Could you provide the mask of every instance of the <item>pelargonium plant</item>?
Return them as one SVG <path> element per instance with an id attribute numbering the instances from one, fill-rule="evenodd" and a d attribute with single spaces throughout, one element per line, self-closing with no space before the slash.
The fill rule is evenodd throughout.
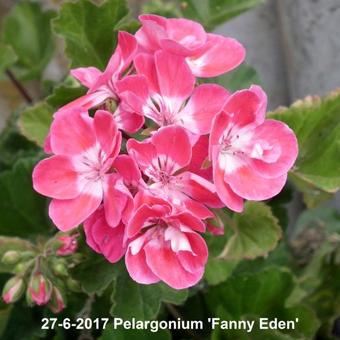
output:
<path id="1" fill-rule="evenodd" d="M 312 95 L 292 103 L 285 96 L 279 103 L 288 106 L 269 111 L 275 104 L 265 76 L 262 80 L 246 55 L 247 39 L 242 44 L 236 39 L 219 34 L 229 28 L 221 24 L 264 1 L 260 0 L 82 0 L 62 1 L 23 0 L 15 2 L 4 19 L 1 2 L 0 67 L 0 113 L 11 113 L 6 123 L 0 116 L 0 277 L 0 339 L 121 339 L 125 338 L 166 339 L 330 339 L 339 334 L 340 268 L 340 215 L 334 198 L 340 187 L 340 91 L 336 90 L 323 97 Z M 161 329 L 155 334 L 146 329 L 113 329 L 114 321 L 169 324 L 196 320 L 204 324 L 202 329 Z M 283 39 L 292 50 L 292 66 L 305 45 L 292 30 L 282 30 L 288 36 Z M 253 330 L 212 328 L 211 320 L 253 325 Z M 258 329 L 262 318 L 278 323 L 295 321 L 295 328 Z M 334 76 L 329 78 L 325 69 L 321 84 L 331 86 L 337 73 L 334 67 Z M 331 33 L 322 43 L 323 48 L 337 42 Z M 286 12 L 295 20 L 304 4 Z M 289 78 L 283 77 L 291 96 L 297 96 Z M 261 65 L 274 56 L 261 53 Z M 279 20 L 266 15 L 273 28 Z M 332 9 L 327 15 L 331 22 L 337 12 Z M 283 1 L 282 10 L 290 6 Z"/>
<path id="2" fill-rule="evenodd" d="M 114 264 L 124 256 L 126 267 L 132 279 L 141 284 L 150 284 L 163 281 L 172 288 L 181 289 L 193 286 L 201 280 L 208 257 L 208 248 L 202 235 L 208 230 L 209 221 L 217 217 L 219 210 L 226 208 L 238 213 L 243 212 L 245 200 L 260 201 L 272 198 L 281 191 L 298 154 L 297 140 L 294 133 L 285 123 L 266 118 L 267 98 L 262 88 L 256 84 L 233 93 L 215 83 L 201 84 L 200 78 L 216 77 L 235 69 L 245 60 L 245 48 L 233 38 L 206 32 L 199 23 L 186 19 L 169 18 L 148 14 L 139 17 L 141 27 L 134 35 L 123 31 L 119 32 L 117 47 L 103 72 L 92 66 L 73 69 L 70 74 L 88 89 L 87 93 L 59 108 L 55 113 L 45 144 L 45 152 L 50 155 L 38 163 L 33 172 L 33 186 L 36 191 L 52 199 L 49 206 L 49 216 L 60 231 L 67 232 L 83 224 L 88 246 Z"/>

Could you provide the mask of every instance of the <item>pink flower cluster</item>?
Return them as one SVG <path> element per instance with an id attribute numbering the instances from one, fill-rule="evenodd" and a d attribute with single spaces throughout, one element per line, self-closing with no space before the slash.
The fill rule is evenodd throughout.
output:
<path id="1" fill-rule="evenodd" d="M 141 15 L 141 27 L 134 36 L 125 32 L 119 32 L 117 47 L 103 72 L 94 67 L 80 68 L 71 71 L 72 75 L 88 88 L 87 94 L 62 107 L 55 114 L 44 150 L 53 156 L 41 161 L 34 169 L 33 182 L 35 191 L 52 198 L 48 213 L 59 230 L 67 231 L 83 223 L 88 245 L 113 263 L 125 256 L 126 267 L 132 278 L 139 283 L 148 284 L 163 281 L 173 288 L 180 289 L 195 285 L 202 277 L 208 254 L 207 246 L 201 234 L 206 230 L 207 220 L 214 217 L 213 209 L 227 207 L 236 212 L 242 212 L 244 200 L 266 200 L 279 193 L 286 181 L 287 175 L 297 156 L 297 142 L 294 134 L 284 123 L 265 119 L 266 95 L 258 85 L 233 93 L 216 84 L 198 84 L 196 77 L 214 77 L 229 71 L 241 64 L 245 57 L 245 49 L 236 40 L 215 34 L 206 33 L 200 24 L 186 19 L 168 19 L 154 15 Z M 136 139 L 127 134 L 139 133 Z"/>

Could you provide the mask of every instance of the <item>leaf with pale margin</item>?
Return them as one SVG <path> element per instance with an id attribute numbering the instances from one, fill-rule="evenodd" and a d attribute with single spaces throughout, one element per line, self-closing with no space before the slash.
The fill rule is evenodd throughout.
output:
<path id="1" fill-rule="evenodd" d="M 234 214 L 232 226 L 233 232 L 220 256 L 222 258 L 233 260 L 246 259 L 253 259 L 257 257 L 266 255 L 275 248 L 281 236 L 282 232 L 277 219 L 273 214 L 270 208 L 266 204 L 259 202 L 246 202 L 244 213 L 238 214 Z"/>
<path id="2" fill-rule="evenodd" d="M 297 137 L 299 145 L 299 156 L 294 168 L 290 171 L 290 178 L 304 194 L 306 203 L 311 207 L 319 203 L 324 198 L 328 199 L 330 194 L 336 193 L 340 188 L 340 90 L 336 90 L 324 98 L 310 96 L 296 102 L 290 108 L 281 108 L 267 115 L 271 118 L 283 121 L 294 131 Z"/>
<path id="3" fill-rule="evenodd" d="M 50 125 L 52 121 L 52 117 L 54 110 L 50 105 L 43 101 L 38 103 L 33 106 L 26 109 L 21 113 L 19 118 L 18 125 L 21 132 L 26 138 L 40 146 L 43 146 L 47 135 L 49 131 Z"/>

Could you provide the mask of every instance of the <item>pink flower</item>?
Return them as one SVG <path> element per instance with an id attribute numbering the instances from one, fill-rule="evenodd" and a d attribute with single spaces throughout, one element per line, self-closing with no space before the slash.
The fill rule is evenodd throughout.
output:
<path id="1" fill-rule="evenodd" d="M 197 216 L 204 219 L 213 215 L 205 205 L 212 207 L 220 207 L 220 202 L 215 192 L 215 188 L 213 184 L 205 179 L 191 172 L 185 171 L 185 168 L 190 162 L 192 155 L 191 143 L 185 129 L 177 126 L 170 126 L 159 129 L 152 137 L 145 141 L 141 142 L 131 139 L 127 143 L 127 148 L 130 155 L 135 159 L 143 173 L 148 177 L 148 184 L 145 190 L 150 193 L 168 201 L 177 209 L 190 211 Z M 137 195 L 143 195 L 143 189 Z"/>
<path id="2" fill-rule="evenodd" d="M 109 262 L 114 263 L 120 260 L 125 253 L 126 249 L 125 229 L 125 225 L 122 223 L 114 227 L 112 227 L 108 224 L 106 220 L 103 206 L 100 206 L 84 223 L 84 229 L 86 237 L 86 241 L 89 246 L 96 252 L 104 255 Z"/>
<path id="3" fill-rule="evenodd" d="M 293 132 L 288 126 L 281 122 L 273 120 L 265 120 L 266 96 L 262 89 L 257 86 L 253 86 L 248 90 L 241 90 L 230 96 L 221 113 L 217 115 L 214 121 L 210 137 L 210 155 L 212 160 L 214 181 L 218 195 L 228 208 L 238 212 L 243 211 L 243 199 L 259 201 L 268 199 L 278 194 L 286 183 L 287 173 L 297 159 L 298 149 L 297 140 Z"/>
<path id="4" fill-rule="evenodd" d="M 190 70 L 183 57 L 171 54 L 164 51 L 157 51 L 154 56 L 143 54 L 138 54 L 134 60 L 138 75 L 126 77 L 117 83 L 117 88 L 119 95 L 122 99 L 121 107 L 125 111 L 135 112 L 151 119 L 160 126 L 175 125 L 182 126 L 194 134 L 207 134 L 210 130 L 212 121 L 214 117 L 222 108 L 228 96 L 228 92 L 223 87 L 213 84 L 204 84 L 194 88 L 195 83 L 195 79 Z"/>
<path id="5" fill-rule="evenodd" d="M 60 245 L 56 251 L 57 256 L 67 256 L 76 252 L 78 244 L 77 241 L 79 234 L 67 235 L 69 234 L 65 234 L 57 237 L 58 242 L 59 240 Z"/>
<path id="6" fill-rule="evenodd" d="M 97 110 L 93 119 L 86 113 L 82 113 L 77 110 L 66 110 L 58 114 L 51 125 L 50 136 L 51 151 L 55 154 L 52 157 L 45 159 L 38 163 L 33 172 L 33 185 L 36 191 L 44 195 L 52 198 L 49 209 L 49 215 L 57 227 L 63 231 L 67 231 L 77 226 L 92 214 L 104 200 L 106 218 L 111 226 L 116 226 L 121 221 L 129 218 L 128 214 L 131 210 L 132 196 L 124 184 L 124 180 L 121 174 L 114 170 L 114 162 L 120 150 L 121 144 L 121 133 L 117 131 L 117 126 L 112 115 L 105 111 Z"/>
<path id="7" fill-rule="evenodd" d="M 116 82 L 120 79 L 122 74 L 131 64 L 134 56 L 137 50 L 137 43 L 134 36 L 126 32 L 119 32 L 118 37 L 118 44 L 116 50 L 109 61 L 106 69 L 102 72 L 94 67 L 89 67 L 79 68 L 71 70 L 71 74 L 83 85 L 89 89 L 87 94 L 75 100 L 61 108 L 60 110 L 72 108 L 81 108 L 85 111 L 91 108 L 97 107 L 109 99 L 116 101 L 118 101 L 116 90 Z M 119 129 L 125 130 L 128 132 L 134 133 L 143 125 L 144 121 L 143 117 L 134 113 L 126 112 L 122 111 L 120 107 L 113 113 Z"/>
<path id="8" fill-rule="evenodd" d="M 38 273 L 37 274 L 33 274 L 31 278 L 28 286 L 28 290 L 27 292 L 29 299 L 36 303 L 38 305 L 43 305 L 48 303 L 51 297 L 52 293 L 53 287 L 49 279 L 45 278 L 42 274 Z"/>
<path id="9" fill-rule="evenodd" d="M 160 16 L 147 14 L 149 15 L 141 15 L 139 18 L 143 26 L 136 32 L 136 39 L 143 50 L 149 53 L 153 53 L 158 50 L 162 49 L 174 54 L 179 55 L 184 57 L 192 72 L 195 76 L 202 77 L 212 77 L 220 75 L 233 69 L 239 65 L 244 59 L 245 55 L 245 51 L 242 45 L 234 39 L 215 34 L 206 33 L 203 28 L 199 23 L 187 19 L 179 18 L 165 18 Z"/>
<path id="10" fill-rule="evenodd" d="M 196 231 L 203 232 L 205 227 L 202 221 L 188 212 L 174 213 L 171 206 L 158 198 L 153 201 L 139 206 L 129 223 L 127 228 L 128 236 L 133 237 L 129 244 L 125 259 L 127 269 L 131 277 L 136 281 L 140 283 L 147 284 L 163 281 L 170 286 L 176 289 L 183 289 L 194 285 L 202 278 L 208 255 L 207 247 L 204 240 Z"/>

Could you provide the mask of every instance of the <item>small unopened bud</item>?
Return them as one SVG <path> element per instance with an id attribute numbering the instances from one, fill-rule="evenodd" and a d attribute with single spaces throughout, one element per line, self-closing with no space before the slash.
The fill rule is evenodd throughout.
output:
<path id="1" fill-rule="evenodd" d="M 59 245 L 56 250 L 56 254 L 60 256 L 65 256 L 75 253 L 78 245 L 77 238 L 80 234 L 69 235 L 65 234 L 67 235 L 61 235 L 57 237 L 57 242 L 58 240 Z"/>
<path id="2" fill-rule="evenodd" d="M 68 276 L 67 266 L 66 265 L 64 261 L 57 260 L 53 261 L 52 266 L 53 273 L 58 276 Z"/>
<path id="3" fill-rule="evenodd" d="M 21 253 L 21 259 L 26 260 L 32 259 L 36 254 L 35 252 L 31 251 L 25 251 Z"/>
<path id="4" fill-rule="evenodd" d="M 13 303 L 17 301 L 22 295 L 25 289 L 25 285 L 23 279 L 19 277 L 16 276 L 8 280 L 3 289 L 2 296 L 4 302 L 8 304 L 9 303 Z"/>
<path id="5" fill-rule="evenodd" d="M 14 269 L 14 273 L 18 275 L 23 275 L 27 270 L 30 265 L 32 265 L 32 262 L 30 261 L 28 262 L 21 262 L 15 265 Z"/>
<path id="6" fill-rule="evenodd" d="M 81 286 L 79 282 L 71 278 L 68 278 L 66 282 L 67 287 L 70 291 L 77 292 L 77 293 L 82 291 L 81 288 Z"/>
<path id="7" fill-rule="evenodd" d="M 52 295 L 51 298 L 50 302 L 48 306 L 53 313 L 58 313 L 62 311 L 65 307 L 65 300 L 61 292 L 57 287 L 53 287 Z"/>
<path id="8" fill-rule="evenodd" d="M 8 250 L 10 251 L 5 252 L 3 256 L 1 261 L 6 265 L 13 265 L 17 263 L 21 258 L 21 256 L 19 252 L 12 250 Z"/>
<path id="9" fill-rule="evenodd" d="M 45 277 L 40 273 L 36 274 L 32 275 L 29 282 L 27 294 L 27 299 L 29 303 L 29 299 L 30 300 L 36 304 L 39 305 L 43 305 L 47 303 L 50 299 L 51 298 L 52 290 L 53 287 L 50 281 L 50 280 Z"/>

